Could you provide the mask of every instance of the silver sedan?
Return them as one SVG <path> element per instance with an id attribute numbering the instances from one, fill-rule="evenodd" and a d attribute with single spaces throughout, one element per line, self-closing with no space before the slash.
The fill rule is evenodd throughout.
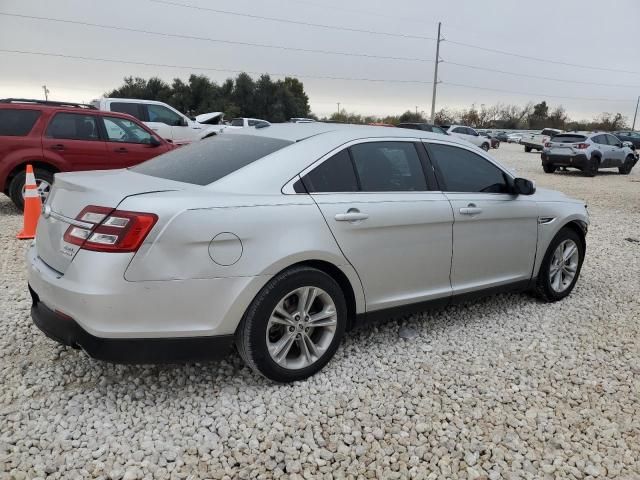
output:
<path id="1" fill-rule="evenodd" d="M 36 239 L 27 254 L 33 321 L 51 338 L 107 361 L 145 363 L 206 360 L 225 356 L 234 344 L 248 365 L 271 380 L 285 382 L 306 378 L 321 369 L 333 356 L 345 332 L 358 323 L 471 299 L 482 294 L 529 289 L 548 302 L 562 299 L 574 289 L 584 258 L 588 216 L 585 204 L 557 192 L 538 189 L 527 179 L 517 178 L 485 152 L 461 139 L 413 130 L 312 123 L 278 125 L 225 132 L 210 139 L 172 151 L 130 169 L 58 174 L 39 221 Z"/>

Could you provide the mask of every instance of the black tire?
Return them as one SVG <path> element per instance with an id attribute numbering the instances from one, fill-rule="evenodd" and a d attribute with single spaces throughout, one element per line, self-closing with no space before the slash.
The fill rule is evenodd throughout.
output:
<path id="1" fill-rule="evenodd" d="M 546 302 L 555 302 L 569 295 L 573 289 L 579 277 L 585 254 L 585 248 L 583 240 L 576 231 L 568 227 L 563 227 L 556 235 L 551 242 L 542 261 L 534 289 L 535 295 Z M 557 292 L 552 288 L 549 273 L 554 252 L 560 243 L 568 239 L 573 240 L 578 247 L 579 257 L 578 265 L 575 276 L 571 284 L 563 292 Z"/>
<path id="2" fill-rule="evenodd" d="M 499 141 L 495 143 L 493 147 L 494 149 L 498 149 L 500 145 L 500 142 Z"/>
<path id="3" fill-rule="evenodd" d="M 635 163 L 635 159 L 632 155 L 628 155 L 630 156 L 627 156 L 622 166 L 618 167 L 619 173 L 623 175 L 629 175 Z"/>
<path id="4" fill-rule="evenodd" d="M 25 185 L 26 172 L 24 168 L 13 178 L 9 186 L 9 196 L 18 209 L 22 211 L 24 206 L 23 193 L 24 183 Z M 52 185 L 54 178 L 54 173 L 50 170 L 39 168 L 34 168 L 34 175 L 38 184 L 42 179 Z"/>
<path id="5" fill-rule="evenodd" d="M 270 280 L 264 288 L 259 292 L 246 312 L 236 332 L 236 346 L 245 363 L 255 371 L 269 379 L 278 382 L 289 382 L 302 380 L 318 372 L 329 362 L 338 348 L 345 331 L 347 320 L 347 309 L 345 297 L 338 283 L 329 275 L 315 268 L 302 266 L 294 267 L 279 274 Z M 290 292 L 304 286 L 312 286 L 320 288 L 328 294 L 335 305 L 337 314 L 337 323 L 334 335 L 329 346 L 322 356 L 309 366 L 295 370 L 285 368 L 279 365 L 272 359 L 267 347 L 267 327 L 269 318 L 278 302 Z"/>
<path id="6" fill-rule="evenodd" d="M 555 172 L 557 168 L 555 165 L 547 164 L 543 164 L 543 169 L 545 173 L 551 174 Z"/>
<path id="7" fill-rule="evenodd" d="M 484 151 L 488 151 L 490 149 L 490 145 L 486 142 L 482 144 L 481 147 Z"/>
<path id="8" fill-rule="evenodd" d="M 588 162 L 587 166 L 583 169 L 583 172 L 585 176 L 589 177 L 593 177 L 597 174 L 600 162 L 600 158 L 596 157 L 592 157 Z"/>
<path id="9" fill-rule="evenodd" d="M 532 151 L 532 148 L 529 146 L 524 146 L 524 150 L 527 154 L 528 153 Z"/>

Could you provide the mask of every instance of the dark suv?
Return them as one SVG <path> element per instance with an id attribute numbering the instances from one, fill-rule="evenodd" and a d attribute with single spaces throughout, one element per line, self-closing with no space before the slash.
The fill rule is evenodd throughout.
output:
<path id="1" fill-rule="evenodd" d="M 100 111 L 91 106 L 73 103 L 18 99 L 0 99 L 0 191 L 9 196 L 18 208 L 22 210 L 26 163 L 33 165 L 39 192 L 44 201 L 52 185 L 55 173 L 65 171 L 115 169 L 135 165 L 169 150 L 174 147 L 136 119 L 126 114 Z"/>

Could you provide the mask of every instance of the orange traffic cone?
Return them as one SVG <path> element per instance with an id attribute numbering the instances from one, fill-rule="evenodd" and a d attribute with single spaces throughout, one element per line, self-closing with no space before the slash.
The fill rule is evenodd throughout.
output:
<path id="1" fill-rule="evenodd" d="M 35 237 L 38 220 L 41 212 L 42 206 L 40 196 L 38 191 L 32 166 L 27 164 L 26 169 L 26 173 L 24 197 L 24 212 L 23 229 L 17 236 L 18 239 L 32 239 Z"/>

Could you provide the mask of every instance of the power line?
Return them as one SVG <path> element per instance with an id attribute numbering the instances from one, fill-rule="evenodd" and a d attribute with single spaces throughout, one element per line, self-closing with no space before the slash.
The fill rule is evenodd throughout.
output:
<path id="1" fill-rule="evenodd" d="M 511 52 L 479 46 L 457 41 L 447 39 L 446 41 L 451 44 L 498 54 L 542 62 L 579 68 L 597 70 L 621 73 L 640 74 L 640 71 L 634 71 L 601 67 L 590 65 L 578 64 L 544 58 L 537 57 Z"/>
<path id="2" fill-rule="evenodd" d="M 105 29 L 138 33 L 142 34 L 202 41 L 234 45 L 266 48 L 319 54 L 369 58 L 400 61 L 431 62 L 432 59 L 409 57 L 403 57 L 376 55 L 360 53 L 326 50 L 312 49 L 265 44 L 219 39 L 189 35 L 152 31 L 112 25 L 91 23 L 73 20 L 18 14 L 5 12 L 0 12 L 0 15 L 12 17 L 77 25 Z"/>
<path id="3" fill-rule="evenodd" d="M 602 86 L 640 89 L 640 85 L 617 84 L 613 84 L 581 81 L 577 80 L 570 80 L 550 77 L 519 73 L 515 72 L 496 69 L 447 61 L 443 60 L 446 64 L 466 68 L 510 75 L 521 77 L 539 79 L 553 81 L 576 84 Z"/>
<path id="4" fill-rule="evenodd" d="M 94 61 L 110 63 L 126 64 L 144 66 L 193 70 L 212 71 L 230 73 L 246 73 L 257 75 L 268 74 L 274 76 L 287 77 L 285 76 L 327 80 L 354 81 L 382 83 L 423 84 L 431 85 L 430 81 L 402 79 L 381 79 L 361 77 L 345 77 L 326 75 L 311 75 L 294 73 L 276 72 L 263 72 L 233 69 L 227 69 L 211 67 L 154 63 L 116 59 L 71 55 L 49 52 L 41 52 L 20 50 L 0 49 L 0 52 L 27 55 L 47 56 L 70 59 Z"/>
<path id="5" fill-rule="evenodd" d="M 202 11 L 207 11 L 221 14 L 274 22 L 300 25 L 310 27 L 337 30 L 351 32 L 403 38 L 435 41 L 436 39 L 432 37 L 408 34 L 401 34 L 389 32 L 361 29 L 324 24 L 313 23 L 309 22 L 286 19 L 275 17 L 270 17 L 231 11 L 176 2 L 165 0 L 148 0 L 155 3 Z"/>
<path id="6" fill-rule="evenodd" d="M 621 99 L 592 98 L 590 97 L 578 97 L 562 96 L 538 93 L 530 93 L 485 87 L 462 84 L 447 82 L 441 82 L 442 84 L 457 87 L 491 91 L 534 97 L 565 99 L 570 100 L 592 101 L 609 102 L 629 102 L 629 100 Z"/>
<path id="7" fill-rule="evenodd" d="M 20 50 L 0 49 L 0 53 L 9 53 L 27 55 L 43 56 L 68 59 L 145 66 L 191 70 L 213 71 L 229 73 L 247 73 L 255 75 L 267 74 L 275 76 L 291 76 L 295 77 L 328 80 L 357 81 L 362 81 L 380 83 L 425 84 L 429 85 L 433 82 L 419 80 L 399 79 L 378 79 L 362 77 L 342 77 L 326 75 L 310 75 L 293 73 L 275 72 L 265 72 L 197 66 L 154 63 L 116 59 L 71 55 L 49 52 L 41 52 Z M 536 96 L 572 100 L 577 100 L 611 102 L 626 102 L 629 100 L 596 98 L 584 97 L 569 97 L 536 93 L 529 93 L 469 85 L 446 82 L 440 82 L 446 85 L 457 87 L 492 91 L 504 93 L 509 93 L 528 96 L 532 97 Z"/>

